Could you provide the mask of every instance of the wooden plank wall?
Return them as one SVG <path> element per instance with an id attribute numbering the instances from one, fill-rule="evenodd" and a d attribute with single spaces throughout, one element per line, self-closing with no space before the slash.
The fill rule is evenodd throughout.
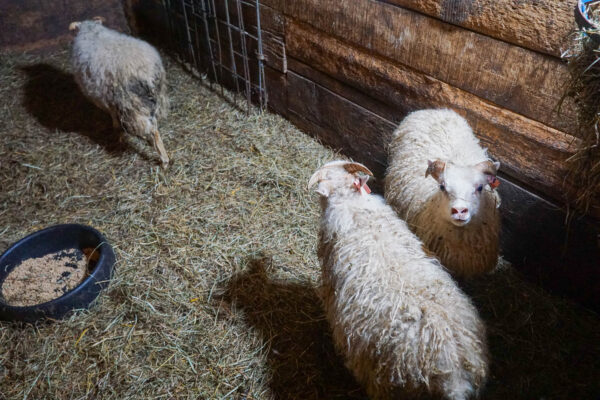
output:
<path id="1" fill-rule="evenodd" d="M 529 49 L 558 57 L 561 52 L 561 47 L 575 25 L 573 17 L 576 1 L 568 0 L 505 1 L 483 0 L 387 0 L 388 3 L 394 4 L 491 37 Z"/>
<path id="2" fill-rule="evenodd" d="M 73 38 L 68 29 L 69 24 L 74 21 L 79 21 L 97 16 L 103 16 L 106 20 L 106 25 L 120 31 L 128 32 L 128 25 L 123 10 L 123 6 L 121 0 L 73 0 L 51 1 L 27 0 L 0 0 L 0 50 L 9 51 L 49 51 L 68 42 Z"/>
<path id="3" fill-rule="evenodd" d="M 575 0 L 537 0 L 533 3 L 504 0 L 261 0 L 261 17 L 269 48 L 266 72 L 270 108 L 286 117 L 306 132 L 372 168 L 379 179 L 383 177 L 387 161 L 385 146 L 392 131 L 407 113 L 421 108 L 450 107 L 465 116 L 491 154 L 502 162 L 503 229 L 502 242 L 504 255 L 535 281 L 550 289 L 577 299 L 600 311 L 600 287 L 597 283 L 600 270 L 599 225 L 600 207 L 592 211 L 594 217 L 575 220 L 568 236 L 564 223 L 564 193 L 570 183 L 565 182 L 566 161 L 580 141 L 574 136 L 575 108 L 568 101 L 558 115 L 557 110 L 567 72 L 559 57 L 561 45 L 573 26 Z M 140 4 L 146 2 L 158 4 L 159 0 L 133 0 Z"/>

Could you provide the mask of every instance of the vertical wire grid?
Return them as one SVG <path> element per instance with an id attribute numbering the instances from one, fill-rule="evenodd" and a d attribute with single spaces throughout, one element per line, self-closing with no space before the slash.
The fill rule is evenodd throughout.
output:
<path id="1" fill-rule="evenodd" d="M 264 63 L 265 59 L 263 51 L 262 42 L 261 24 L 260 17 L 260 5 L 259 0 L 255 0 L 256 11 L 257 33 L 257 42 L 258 52 L 257 56 L 259 69 L 259 101 L 261 110 L 264 110 L 267 104 L 268 100 L 266 94 L 266 81 L 265 76 Z"/>
<path id="2" fill-rule="evenodd" d="M 193 2 L 192 1 L 191 5 L 193 20 L 193 31 L 195 39 L 195 44 L 198 49 L 200 48 L 201 38 L 201 32 L 199 32 L 199 25 L 198 21 L 200 17 L 198 16 L 200 15 L 197 10 L 197 5 Z M 196 72 L 200 71 L 204 69 L 204 65 L 200 65 L 196 64 Z"/>
<path id="3" fill-rule="evenodd" d="M 198 63 L 195 54 L 194 47 L 192 41 L 190 30 L 190 26 L 187 15 L 185 0 L 181 0 L 181 4 L 185 25 L 185 31 L 187 42 L 187 46 L 189 54 L 196 68 L 198 68 Z"/>
<path id="4" fill-rule="evenodd" d="M 215 0 L 209 0 L 212 2 L 208 5 L 212 5 L 212 9 L 209 15 L 213 22 L 215 30 L 217 42 L 218 62 L 220 69 L 220 77 L 223 78 L 223 68 L 222 50 L 220 36 L 218 21 L 217 11 L 215 5 Z M 223 85 L 220 84 L 221 94 L 223 94 Z"/>
<path id="5" fill-rule="evenodd" d="M 170 11 L 171 9 L 170 1 L 168 0 L 162 0 L 162 4 L 167 16 L 166 21 L 167 19 L 167 24 L 168 32 L 170 32 L 169 39 L 168 43 L 170 47 L 174 48 L 175 47 L 173 38 L 174 32 L 174 30 L 172 24 Z"/>
<path id="6" fill-rule="evenodd" d="M 213 54 L 209 31 L 208 21 L 207 14 L 207 5 L 204 0 L 199 0 L 202 14 L 202 19 L 204 26 L 205 36 L 209 54 L 209 58 L 213 75 L 214 81 L 219 85 L 219 80 L 217 75 L 215 61 Z"/>
<path id="7" fill-rule="evenodd" d="M 229 8 L 228 4 L 229 0 L 224 1 L 225 6 L 226 22 L 228 37 L 229 46 L 231 61 L 232 67 L 231 65 L 233 76 L 235 81 L 236 89 L 236 93 L 240 92 L 239 82 L 237 68 L 235 60 L 235 55 L 233 47 L 233 42 L 231 30 L 232 27 L 230 19 Z"/>
<path id="8" fill-rule="evenodd" d="M 243 14 L 242 6 L 240 0 L 235 0 L 237 8 L 238 14 L 238 25 L 240 36 L 244 69 L 245 85 L 246 90 L 247 106 L 247 113 L 249 113 L 251 102 L 251 86 L 249 66 L 248 59 L 248 55 L 246 43 L 246 37 L 247 33 L 244 27 Z"/>
<path id="9" fill-rule="evenodd" d="M 257 99 L 261 110 L 266 108 L 268 101 L 265 73 L 265 58 L 263 50 L 259 0 L 180 0 L 181 10 L 174 7 L 173 0 L 161 0 L 166 13 L 172 41 L 174 35 L 179 42 L 177 48 L 197 72 L 207 71 L 212 81 L 219 86 L 223 94 L 223 83 L 230 82 L 228 76 L 234 81 L 229 86 L 233 85 L 236 94 L 242 94 L 246 99 L 246 114 L 250 111 L 253 93 L 257 95 Z M 256 27 L 256 36 L 246 30 L 244 18 L 244 7 L 255 7 Z M 256 70 L 251 70 L 249 61 L 253 62 L 256 55 Z M 237 25 L 233 20 L 231 12 L 237 11 Z M 252 56 L 247 52 L 249 47 L 257 49 Z M 243 76 L 238 69 L 238 61 L 242 64 Z M 227 63 L 223 53 L 228 54 L 231 62 Z M 237 38 L 233 32 L 239 34 L 239 43 L 233 42 Z M 226 35 L 222 36 L 221 27 L 225 27 Z M 229 1 L 235 2 L 235 6 L 230 8 Z M 223 8 L 217 9 L 217 4 L 222 4 Z M 247 13 L 245 17 L 252 17 L 252 13 Z"/>

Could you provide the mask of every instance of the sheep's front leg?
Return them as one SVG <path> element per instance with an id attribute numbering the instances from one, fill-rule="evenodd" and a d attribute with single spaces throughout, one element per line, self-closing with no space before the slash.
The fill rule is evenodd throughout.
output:
<path id="1" fill-rule="evenodd" d="M 162 167 L 165 169 L 167 168 L 169 163 L 169 159 L 165 148 L 161 138 L 157 129 L 153 133 L 153 143 L 154 147 L 157 151 L 159 154 L 160 159 L 162 163 Z"/>

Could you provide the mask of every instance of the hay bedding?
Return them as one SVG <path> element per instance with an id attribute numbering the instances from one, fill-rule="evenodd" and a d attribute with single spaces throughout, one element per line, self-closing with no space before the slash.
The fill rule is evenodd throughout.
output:
<path id="1" fill-rule="evenodd" d="M 576 183 L 566 193 L 569 200 L 576 207 L 576 211 L 584 213 L 593 212 L 595 208 L 599 208 L 600 196 L 600 66 L 600 37 L 597 29 L 589 29 L 581 28 L 572 33 L 568 47 L 562 54 L 563 60 L 567 62 L 567 69 L 569 73 L 569 78 L 564 87 L 563 97 L 558 106 L 559 111 L 563 101 L 569 98 L 573 100 L 577 108 L 577 122 L 575 128 L 576 135 L 581 139 L 581 143 L 573 156 L 568 159 L 569 173 L 564 181 Z M 600 16 L 600 2 L 588 4 L 588 14 L 596 21 Z"/>
<path id="2" fill-rule="evenodd" d="M 66 320 L 34 327 L 0 322 L 0 399 L 78 399 L 87 398 L 122 399 L 186 398 L 227 399 L 303 399 L 364 398 L 364 394 L 335 354 L 315 291 L 319 273 L 315 252 L 318 213 L 317 200 L 304 188 L 313 169 L 335 155 L 276 116 L 254 114 L 249 117 L 167 60 L 172 111 L 161 132 L 174 163 L 165 174 L 157 166 L 152 147 L 128 136 L 122 145 L 110 134 L 111 118 L 83 100 L 68 72 L 67 51 L 44 57 L 3 55 L 0 73 L 0 251 L 30 231 L 55 223 L 80 222 L 91 224 L 104 232 L 114 245 L 118 259 L 116 276 L 95 307 Z M 598 393 L 600 325 L 597 317 L 565 301 L 558 300 L 527 284 L 510 268 L 506 268 L 468 288 L 488 325 L 493 363 L 486 398 L 594 398 Z"/>

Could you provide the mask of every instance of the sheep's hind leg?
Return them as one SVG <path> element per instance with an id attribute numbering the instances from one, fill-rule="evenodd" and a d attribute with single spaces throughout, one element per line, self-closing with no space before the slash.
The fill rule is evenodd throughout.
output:
<path id="1" fill-rule="evenodd" d="M 159 134 L 158 130 L 154 130 L 153 135 L 153 143 L 154 147 L 157 151 L 159 154 L 160 159 L 162 163 L 162 166 L 165 170 L 168 166 L 169 162 L 169 158 L 161 138 Z"/>
<path id="2" fill-rule="evenodd" d="M 120 128 L 120 122 L 116 112 L 111 112 L 112 122 L 112 126 L 115 131 L 119 130 Z"/>
<path id="3" fill-rule="evenodd" d="M 121 123 L 118 114 L 119 113 L 115 110 L 111 110 L 110 113 L 112 120 L 112 126 L 113 132 L 117 133 L 118 135 L 118 139 L 119 143 L 123 143 L 124 140 L 123 135 L 123 130 L 121 127 Z"/>

